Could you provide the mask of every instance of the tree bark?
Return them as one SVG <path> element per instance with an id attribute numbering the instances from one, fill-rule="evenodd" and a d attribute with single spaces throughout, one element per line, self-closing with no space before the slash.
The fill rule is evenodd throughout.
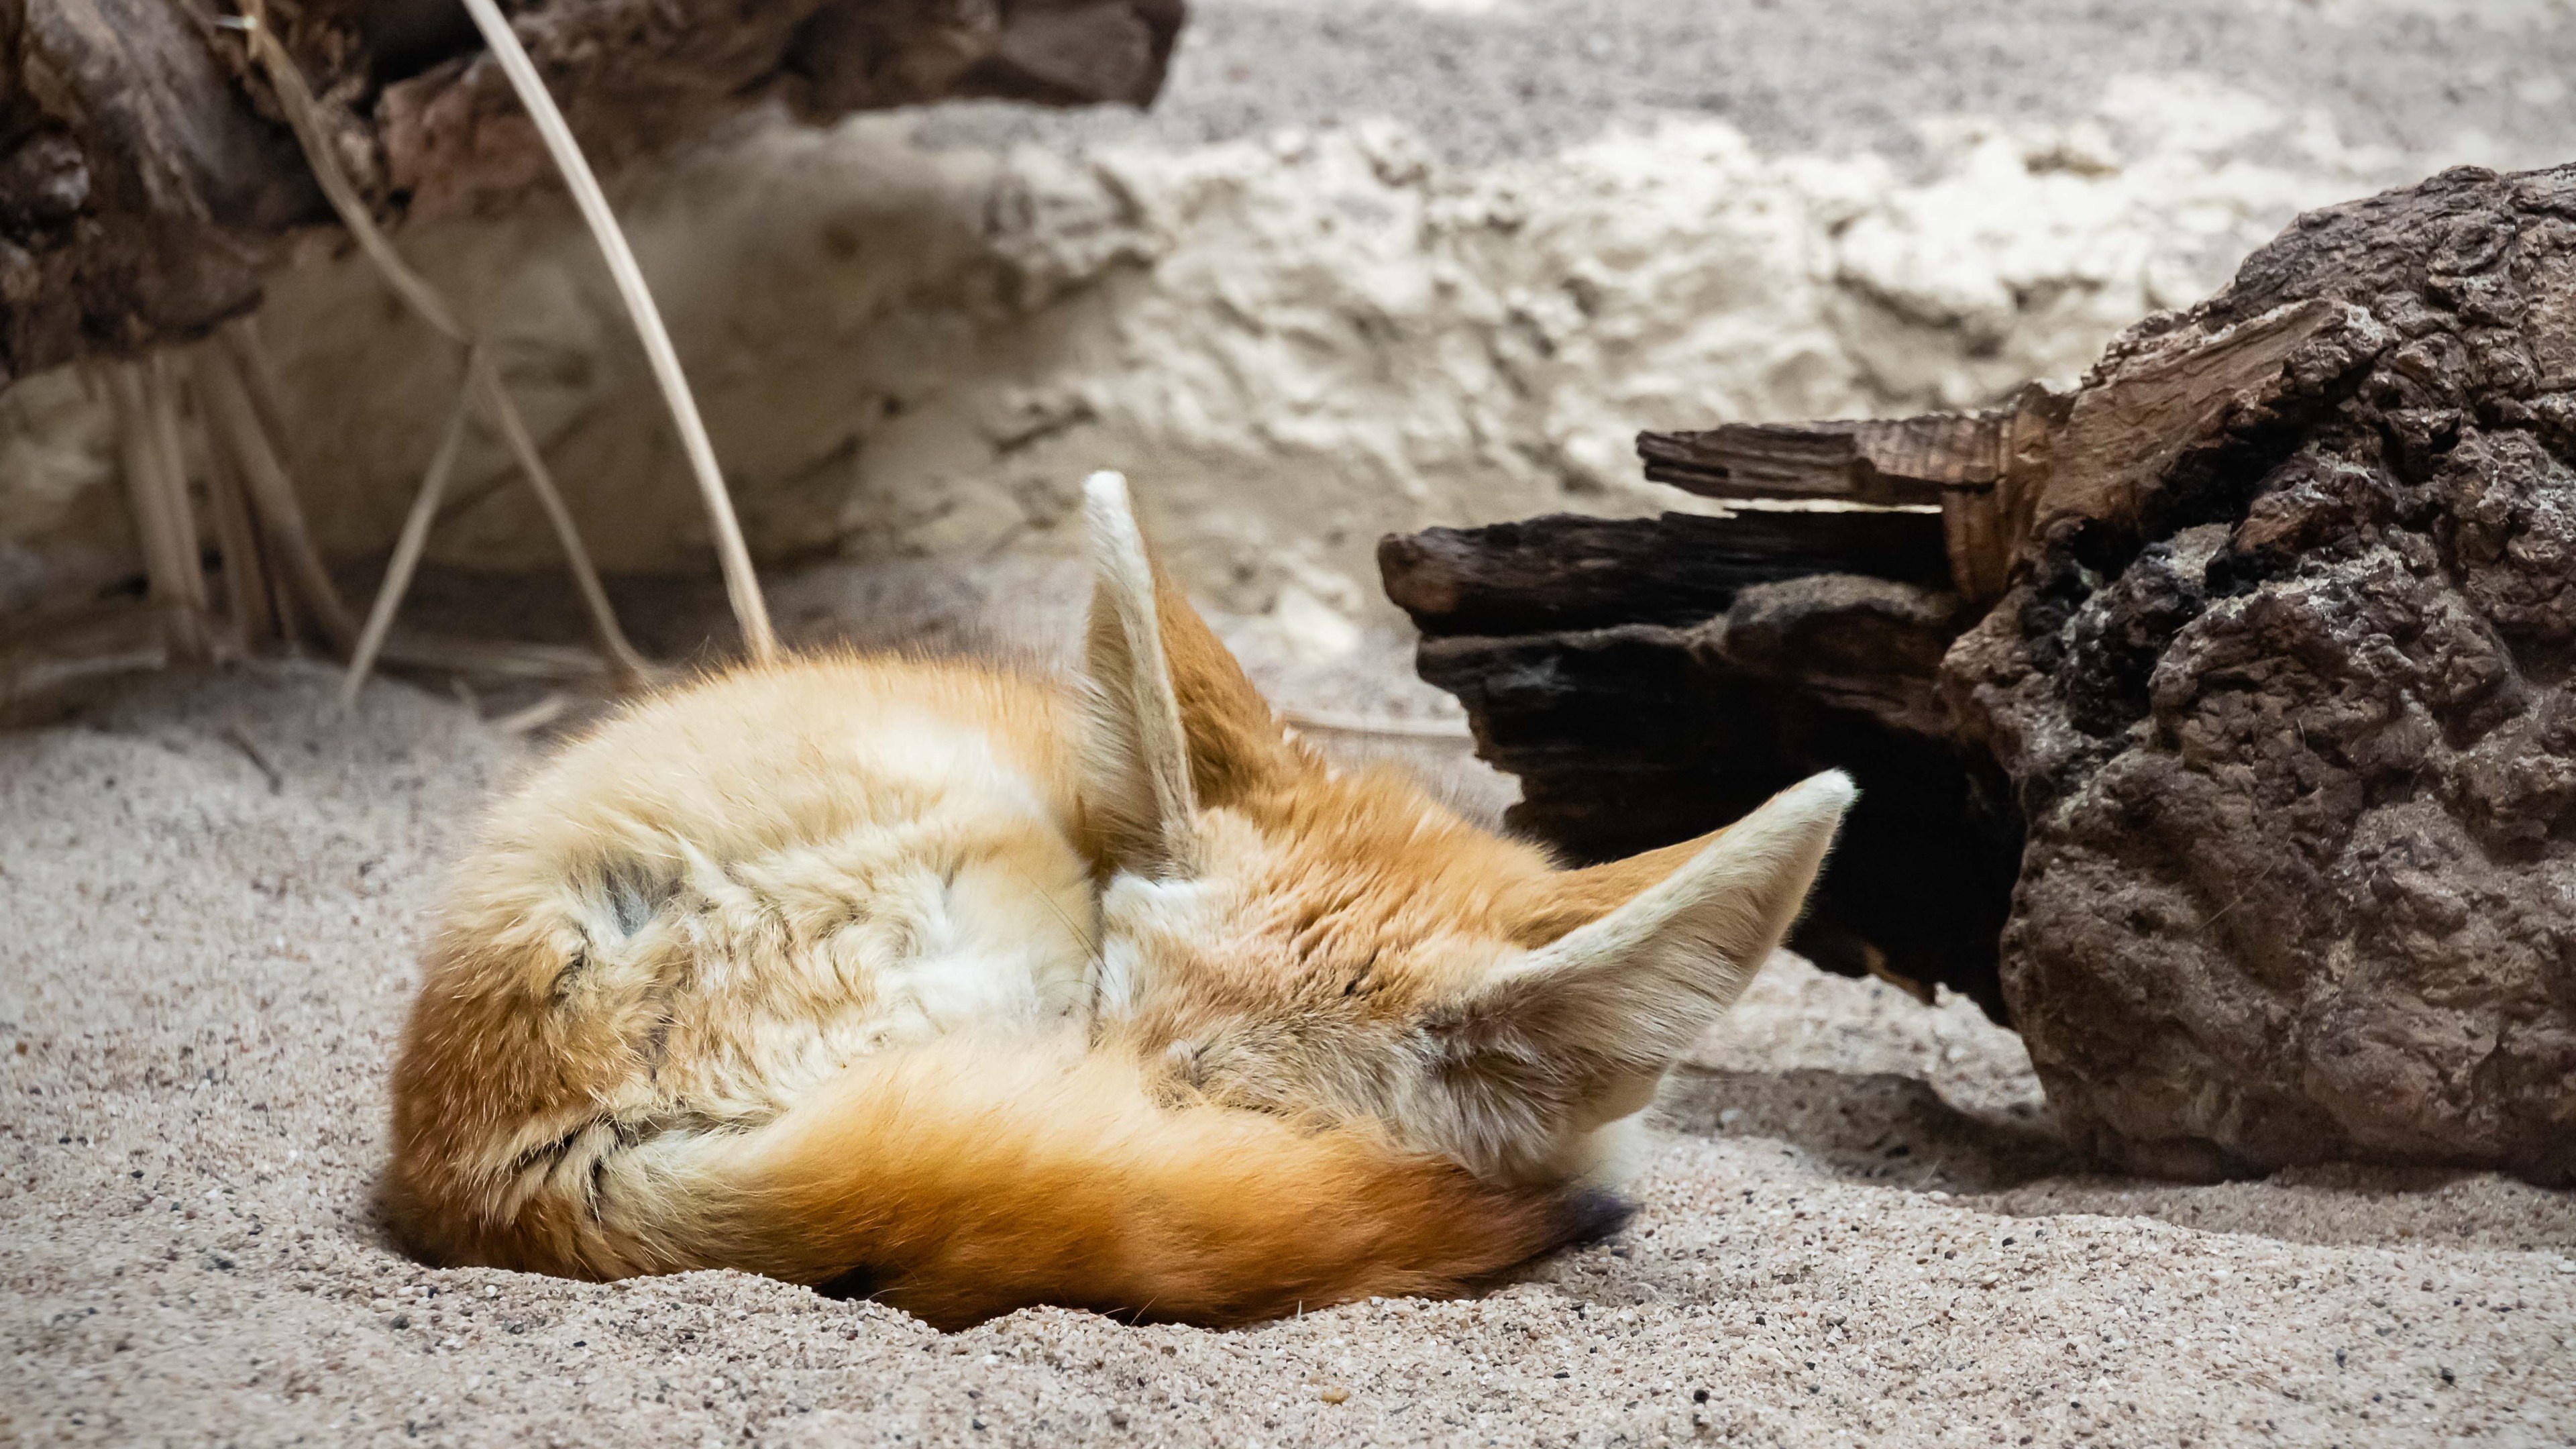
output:
<path id="1" fill-rule="evenodd" d="M 330 221 L 300 152 L 218 18 L 239 13 L 217 0 L 0 0 L 0 382 L 69 361 L 191 338 L 258 303 L 262 276 L 295 232 Z M 595 166 L 605 173 L 698 136 L 729 114 L 771 102 L 815 123 L 855 110 L 977 95 L 1058 104 L 1149 102 L 1159 89 L 1184 0 L 536 0 L 512 6 L 515 26 Z M 455 0 L 314 0 L 270 12 L 331 117 L 336 147 L 387 223 L 493 209 L 557 182 L 532 127 Z"/>
<path id="2" fill-rule="evenodd" d="M 1437 529 L 1386 538 L 1378 551 L 1388 595 L 1429 635 L 1512 634 L 1636 623 L 1693 623 L 1722 611 L 1745 586 L 1838 569 L 1934 586 L 1947 579 L 1940 521 L 1924 515 L 1892 512 L 1783 512 L 1715 518 L 1670 513 L 1656 520 L 1603 519 L 1563 514 L 1469 530 Z"/>

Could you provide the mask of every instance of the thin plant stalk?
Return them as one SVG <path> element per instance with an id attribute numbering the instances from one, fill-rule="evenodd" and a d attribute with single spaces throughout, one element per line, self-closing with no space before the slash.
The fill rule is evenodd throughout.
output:
<path id="1" fill-rule="evenodd" d="M 290 645 L 304 636 L 303 611 L 297 600 L 295 586 L 287 570 L 276 566 L 272 556 L 268 576 L 271 587 L 271 605 L 277 621 L 278 637 L 281 642 Z"/>
<path id="2" fill-rule="evenodd" d="M 498 374 L 477 344 L 469 348 L 467 374 L 460 395 L 460 406 L 477 400 L 508 446 L 520 476 L 536 498 L 563 551 L 596 637 L 628 684 L 640 684 L 651 676 L 651 667 L 625 636 L 576 524 L 525 421 Z M 478 489 L 452 507 L 443 508 L 432 518 L 432 525 L 445 522 L 492 491 L 498 484 Z"/>
<path id="3" fill-rule="evenodd" d="M 752 563 L 708 436 L 665 327 L 629 245 L 566 122 L 495 0 L 463 0 L 543 139 L 592 232 L 625 303 L 678 430 L 708 513 L 729 598 L 752 658 L 765 662 L 774 658 L 778 647 Z"/>
<path id="4" fill-rule="evenodd" d="M 172 657 L 203 658 L 205 642 L 201 618 L 190 608 L 184 580 L 190 543 L 183 543 L 168 506 L 162 475 L 161 453 L 147 398 L 142 365 L 118 362 L 105 368 L 105 383 L 117 417 L 121 467 L 152 598 L 161 617 L 161 632 Z"/>
<path id="5" fill-rule="evenodd" d="M 491 726 L 505 734 L 524 734 L 543 727 L 564 715 L 572 705 L 571 698 L 560 692 L 552 692 L 521 710 L 487 721 Z"/>
<path id="6" fill-rule="evenodd" d="M 468 356 L 469 389 L 481 397 L 518 462 L 558 538 L 603 648 L 630 683 L 641 683 L 651 676 L 651 667 L 626 638 L 571 515 L 519 412 L 511 403 L 496 370 L 478 346 Z"/>
<path id="7" fill-rule="evenodd" d="M 266 21 L 262 0 L 247 0 L 240 20 L 227 23 L 245 34 L 248 46 L 276 92 L 286 118 L 327 200 L 385 279 L 417 314 L 438 332 L 463 345 L 474 340 L 433 286 L 406 263 L 373 219 L 372 212 L 341 165 L 321 122 L 319 104 L 292 58 Z"/>
<path id="8" fill-rule="evenodd" d="M 159 482 L 181 557 L 178 581 L 189 609 L 202 618 L 208 603 L 193 505 L 189 497 L 186 461 L 179 428 L 178 388 L 167 353 L 156 352 L 145 361 L 142 376 L 146 409 L 159 462 Z"/>
<path id="9" fill-rule="evenodd" d="M 403 527 L 343 678 L 339 697 L 344 708 L 354 704 L 385 641 L 424 550 L 443 495 L 463 447 L 469 415 L 469 395 L 461 392 Z"/>
<path id="10" fill-rule="evenodd" d="M 481 673 L 511 678 L 566 681 L 594 678 L 603 672 L 603 661 L 594 653 L 582 648 L 517 641 L 470 639 L 400 630 L 388 634 L 381 657 L 389 662 L 461 673 Z"/>
<path id="11" fill-rule="evenodd" d="M 227 617 L 246 652 L 263 640 L 280 637 L 271 608 L 270 588 L 254 522 L 238 472 L 225 448 L 209 448 L 208 510 L 220 551 Z"/>
<path id="12" fill-rule="evenodd" d="M 233 356 L 259 419 L 270 437 L 280 440 L 292 436 L 282 399 L 283 390 L 272 359 L 262 341 L 251 316 L 236 317 L 219 325 L 216 335 Z"/>
<path id="13" fill-rule="evenodd" d="M 346 651 L 354 644 L 359 629 L 309 537 L 299 499 L 257 416 L 233 358 L 225 349 L 207 348 L 196 353 L 199 390 L 215 439 L 230 450 L 267 537 L 276 546 L 283 567 L 336 651 Z"/>

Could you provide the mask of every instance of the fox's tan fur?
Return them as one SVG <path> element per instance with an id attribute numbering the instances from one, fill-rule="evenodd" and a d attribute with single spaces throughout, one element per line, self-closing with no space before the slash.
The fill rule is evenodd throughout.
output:
<path id="1" fill-rule="evenodd" d="M 726 1266 L 882 1297 L 948 1326 L 1043 1302 L 1221 1324 L 1375 1294 L 1448 1291 L 1603 1225 L 1621 1134 L 1675 1056 L 1732 1000 L 1793 919 L 1852 792 L 1840 775 L 1808 781 L 1720 835 L 1592 870 L 1559 871 L 1535 848 L 1472 827 L 1393 774 L 1334 771 L 1287 732 L 1186 601 L 1154 572 L 1115 478 L 1091 487 L 1097 591 L 1084 681 L 1067 686 L 976 665 L 834 655 L 733 672 L 643 703 L 564 752 L 495 815 L 453 889 L 397 1069 L 390 1203 L 399 1228 L 426 1257 L 597 1278 Z"/>

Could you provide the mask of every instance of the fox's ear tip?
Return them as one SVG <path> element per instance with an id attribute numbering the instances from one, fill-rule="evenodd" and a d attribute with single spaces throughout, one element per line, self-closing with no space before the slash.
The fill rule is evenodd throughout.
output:
<path id="1" fill-rule="evenodd" d="M 1123 474 L 1115 470 L 1102 469 L 1092 473 L 1085 479 L 1084 488 L 1086 499 L 1095 507 L 1124 507 L 1128 493 L 1128 482 Z"/>
<path id="2" fill-rule="evenodd" d="M 1848 773 L 1838 768 L 1814 775 L 1781 793 L 1780 802 L 1822 813 L 1829 812 L 1839 816 L 1857 800 L 1858 788 Z"/>
<path id="3" fill-rule="evenodd" d="M 1084 484 L 1084 513 L 1095 550 L 1107 550 L 1100 557 L 1116 556 L 1141 548 L 1141 537 L 1128 483 L 1124 475 L 1114 470 L 1100 470 L 1089 475 Z"/>
<path id="4" fill-rule="evenodd" d="M 1094 565 L 1106 577 L 1134 575 L 1131 584 L 1143 578 L 1144 545 L 1125 476 L 1113 470 L 1101 470 L 1089 475 L 1084 484 L 1084 512 Z"/>

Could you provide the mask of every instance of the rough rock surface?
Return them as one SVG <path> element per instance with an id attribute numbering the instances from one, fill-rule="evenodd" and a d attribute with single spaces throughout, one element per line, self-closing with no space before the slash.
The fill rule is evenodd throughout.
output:
<path id="1" fill-rule="evenodd" d="M 2040 511 L 2033 572 L 1944 661 L 1944 692 L 2008 776 L 2029 836 L 2002 959 L 2004 990 L 2061 1122 L 2082 1143 L 2135 1170 L 2202 1176 L 2344 1157 L 2500 1166 L 2548 1181 L 2576 1175 L 2576 507 L 2576 167 L 2506 176 L 2463 167 L 2408 189 L 2312 214 L 2246 262 L 2232 286 L 2189 313 L 2150 320 L 2117 343 L 2086 383 Z M 2122 441 L 2116 404 L 2240 339 L 2266 335 L 2271 360 L 2180 434 Z"/>

